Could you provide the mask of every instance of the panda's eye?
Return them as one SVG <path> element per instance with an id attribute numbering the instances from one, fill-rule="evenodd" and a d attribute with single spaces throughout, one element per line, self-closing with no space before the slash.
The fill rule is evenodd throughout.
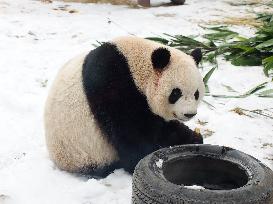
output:
<path id="1" fill-rule="evenodd" d="M 173 88 L 171 95 L 170 93 L 169 100 L 170 104 L 174 104 L 182 95 L 182 93 L 180 89 L 179 88 L 175 88 L 174 90 Z"/>
<path id="2" fill-rule="evenodd" d="M 195 96 L 195 100 L 198 100 L 199 98 L 199 91 L 197 89 L 194 95 Z"/>

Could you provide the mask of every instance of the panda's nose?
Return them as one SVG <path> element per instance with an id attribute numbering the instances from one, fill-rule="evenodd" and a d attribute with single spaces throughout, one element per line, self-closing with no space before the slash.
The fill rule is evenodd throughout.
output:
<path id="1" fill-rule="evenodd" d="M 190 118 L 194 117 L 196 114 L 196 113 L 192 114 L 184 114 L 185 117 Z"/>

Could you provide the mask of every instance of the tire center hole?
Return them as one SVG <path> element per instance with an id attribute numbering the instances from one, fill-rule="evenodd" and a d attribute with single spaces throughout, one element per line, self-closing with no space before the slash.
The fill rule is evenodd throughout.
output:
<path id="1" fill-rule="evenodd" d="M 178 185 L 191 186 L 195 185 L 204 187 L 205 189 L 216 190 L 226 190 L 235 189 L 244 186 L 248 181 L 248 175 L 246 171 L 241 167 L 237 164 L 227 161 L 204 156 L 198 155 L 194 156 L 170 160 L 163 165 L 163 173 L 166 179 L 171 182 Z"/>

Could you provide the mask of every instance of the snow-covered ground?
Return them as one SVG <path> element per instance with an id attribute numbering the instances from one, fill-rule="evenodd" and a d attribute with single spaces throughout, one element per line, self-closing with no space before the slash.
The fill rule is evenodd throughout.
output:
<path id="1" fill-rule="evenodd" d="M 97 40 L 102 41 L 109 40 L 116 36 L 131 34 L 144 37 L 163 33 L 191 35 L 204 32 L 198 25 L 213 20 L 218 20 L 225 16 L 236 17 L 241 17 L 259 7 L 255 6 L 233 6 L 225 0 L 186 0 L 187 4 L 182 6 L 162 7 L 143 9 L 134 9 L 121 6 L 86 4 L 65 4 L 61 2 L 55 2 L 51 4 L 44 4 L 39 1 L 29 0 L 0 0 L 0 146 L 0 203 L 55 204 L 59 203 L 74 204 L 94 204 L 109 203 L 126 204 L 130 203 L 131 191 L 131 176 L 119 169 L 105 179 L 99 181 L 81 176 L 71 174 L 58 170 L 49 159 L 44 140 L 43 121 L 43 112 L 44 102 L 50 85 L 58 69 L 70 58 L 79 53 L 93 48 L 92 44 Z M 258 109 L 273 108 L 273 100 L 251 96 L 243 99 L 217 99 L 206 96 L 205 100 L 215 106 L 215 110 L 203 103 L 196 118 L 188 123 L 193 128 L 200 128 L 202 132 L 211 135 L 205 139 L 205 143 L 218 144 L 234 147 L 256 157 L 273 169 L 273 120 L 259 115 L 246 116 L 230 111 L 237 107 L 248 109 Z M 261 67 L 234 67 L 229 63 L 219 59 L 219 68 L 212 76 L 209 82 L 211 93 L 230 94 L 223 85 L 228 85 L 241 93 L 260 83 L 271 80 L 263 75 Z M 237 27 L 245 36 L 254 33 L 251 29 Z M 207 69 L 202 72 L 206 73 Z"/>

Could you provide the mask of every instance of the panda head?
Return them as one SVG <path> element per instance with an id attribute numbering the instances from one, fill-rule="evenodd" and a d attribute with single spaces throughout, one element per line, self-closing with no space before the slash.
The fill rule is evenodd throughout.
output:
<path id="1" fill-rule="evenodd" d="M 153 72 L 147 82 L 146 93 L 147 100 L 151 110 L 156 114 L 168 121 L 171 120 L 178 120 L 181 122 L 187 121 L 197 114 L 197 108 L 204 95 L 205 87 L 201 75 L 198 70 L 197 66 L 203 57 L 200 49 L 195 49 L 190 56 L 176 49 L 165 47 L 160 47 L 153 50 L 151 57 L 151 63 L 153 68 Z"/>

